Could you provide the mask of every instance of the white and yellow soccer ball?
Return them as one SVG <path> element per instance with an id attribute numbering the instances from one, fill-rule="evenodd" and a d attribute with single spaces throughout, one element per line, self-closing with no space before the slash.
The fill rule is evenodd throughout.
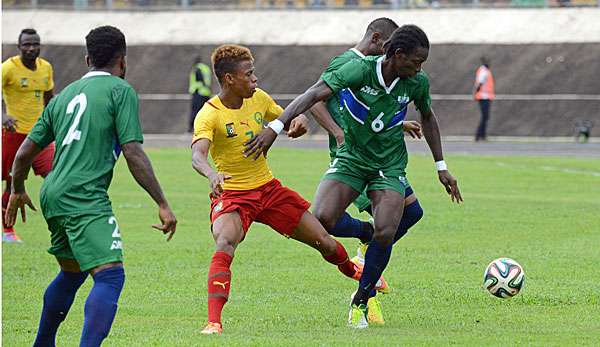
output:
<path id="1" fill-rule="evenodd" d="M 500 258 L 492 261 L 487 267 L 484 274 L 484 280 L 483 287 L 493 295 L 500 298 L 509 298 L 518 294 L 524 285 L 525 277 L 524 271 L 521 265 L 512 259 L 508 258 Z"/>

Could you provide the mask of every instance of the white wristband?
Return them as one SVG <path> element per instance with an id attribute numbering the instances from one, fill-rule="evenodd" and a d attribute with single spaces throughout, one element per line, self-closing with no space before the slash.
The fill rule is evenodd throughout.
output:
<path id="1" fill-rule="evenodd" d="M 438 172 L 439 171 L 447 171 L 448 169 L 446 164 L 444 160 L 442 160 L 435 162 L 435 164 Z"/>
<path id="2" fill-rule="evenodd" d="M 268 127 L 269 127 L 277 134 L 278 134 L 282 131 L 284 127 L 284 123 L 277 119 L 274 120 L 268 123 Z"/>

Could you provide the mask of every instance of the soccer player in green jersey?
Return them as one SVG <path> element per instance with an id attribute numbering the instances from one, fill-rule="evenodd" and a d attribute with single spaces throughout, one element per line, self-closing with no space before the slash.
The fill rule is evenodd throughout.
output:
<path id="1" fill-rule="evenodd" d="M 58 328 L 68 313 L 77 291 L 91 272 L 94 282 L 85 304 L 83 330 L 79 346 L 99 346 L 108 334 L 117 310 L 117 302 L 125 281 L 121 234 L 107 192 L 119 154 L 122 150 L 132 175 L 158 205 L 161 224 L 152 226 L 168 235 L 167 242 L 174 234 L 177 221 L 166 200 L 148 159 L 141 146 L 143 140 L 138 111 L 138 98 L 136 92 L 124 79 L 126 68 L 126 44 L 124 35 L 116 27 L 104 26 L 90 31 L 86 38 L 88 73 L 68 86 L 51 101 L 18 151 L 13 167 L 12 188 L 6 215 L 7 223 L 13 226 L 19 208 L 25 222 L 25 205 L 35 210 L 25 190 L 24 181 L 33 159 L 41 150 L 55 140 L 56 146 L 53 169 L 43 183 L 40 194 L 41 208 L 51 234 L 51 248 L 47 251 L 55 256 L 60 266 L 60 272 L 46 290 L 40 322 L 34 346 L 54 346 Z"/>
<path id="2" fill-rule="evenodd" d="M 403 137 L 402 125 L 409 103 L 414 102 L 421 115 L 423 133 L 429 145 L 436 163 L 439 179 L 454 202 L 461 202 L 462 198 L 455 178 L 450 174 L 444 161 L 438 124 L 431 107 L 428 78 L 421 68 L 429 53 L 429 42 L 427 36 L 418 26 L 404 25 L 396 30 L 384 45 L 385 55 L 352 60 L 330 75 L 325 76 L 292 102 L 278 119 L 269 123 L 269 127 L 247 142 L 245 154 L 256 157 L 267 152 L 274 141 L 281 124 L 285 124 L 320 100 L 324 100 L 339 92 L 343 104 L 346 123 L 344 130 L 345 141 L 336 153 L 336 157 L 323 177 L 316 194 L 314 213 L 328 231 L 332 228 L 349 204 L 366 188 L 372 204 L 375 228 L 372 240 L 365 255 L 365 264 L 359 286 L 352 300 L 348 322 L 355 328 L 367 328 L 367 302 L 376 283 L 389 261 L 393 244 L 398 236 L 398 230 L 404 211 L 397 206 L 405 206 L 405 197 L 408 184 L 405 172 L 408 156 Z"/>

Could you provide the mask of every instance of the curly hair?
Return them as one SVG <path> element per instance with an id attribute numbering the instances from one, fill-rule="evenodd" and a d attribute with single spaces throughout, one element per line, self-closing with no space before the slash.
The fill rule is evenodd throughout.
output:
<path id="1" fill-rule="evenodd" d="M 403 25 L 394 31 L 392 35 L 384 44 L 384 49 L 386 53 L 386 57 L 388 58 L 394 55 L 399 48 L 404 54 L 411 54 L 418 48 L 424 48 L 429 49 L 430 46 L 428 38 L 424 31 L 416 25 Z"/>
<path id="2" fill-rule="evenodd" d="M 236 68 L 239 62 L 247 60 L 254 61 L 251 51 L 247 47 L 231 44 L 223 45 L 216 48 L 211 55 L 211 59 L 213 67 L 213 70 L 219 81 L 221 81 L 225 74 L 233 72 Z"/>
<path id="3" fill-rule="evenodd" d="M 86 44 L 87 52 L 93 66 L 97 68 L 104 68 L 113 65 L 118 57 L 126 55 L 126 43 L 124 34 L 120 30 L 115 27 L 109 26 L 101 26 L 90 31 L 86 37 Z"/>

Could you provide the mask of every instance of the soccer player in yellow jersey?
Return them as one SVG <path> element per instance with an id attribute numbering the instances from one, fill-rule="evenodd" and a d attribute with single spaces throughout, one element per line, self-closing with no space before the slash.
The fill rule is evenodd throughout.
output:
<path id="1" fill-rule="evenodd" d="M 231 265 L 236 247 L 245 237 L 250 225 L 255 221 L 268 225 L 281 234 L 304 243 L 318 250 L 327 261 L 337 266 L 340 271 L 350 278 L 359 279 L 361 271 L 349 259 L 344 247 L 330 236 L 318 221 L 308 210 L 310 204 L 298 194 L 280 183 L 272 174 L 264 156 L 254 160 L 243 155 L 244 143 L 262 130 L 264 121 L 272 121 L 284 111 L 268 94 L 257 88 L 257 79 L 254 73 L 253 56 L 245 46 L 225 45 L 217 48 L 212 55 L 213 68 L 221 87 L 220 93 L 205 103 L 195 119 L 192 149 L 193 155 L 192 162 L 195 169 L 209 180 L 211 189 L 211 210 L 212 234 L 217 246 L 208 271 L 208 325 L 203 329 L 202 334 L 218 334 L 222 333 L 221 318 L 222 308 L 228 299 L 231 281 Z M 289 123 L 289 135 L 297 136 L 306 131 L 306 118 L 300 117 L 297 122 Z M 217 169 L 214 169 L 208 162 L 209 151 Z"/>
<path id="2" fill-rule="evenodd" d="M 45 60 L 39 57 L 40 51 L 40 37 L 34 29 L 23 29 L 19 35 L 18 42 L 19 55 L 11 57 L 2 63 L 2 84 L 3 98 L 6 109 L 3 113 L 2 146 L 2 180 L 7 182 L 2 197 L 2 205 L 3 217 L 8 203 L 11 187 L 10 173 L 16 153 L 35 123 L 41 115 L 44 108 L 52 97 L 54 87 L 52 66 Z M 51 171 L 54 152 L 53 142 L 35 157 L 32 166 L 35 174 L 44 177 Z M 13 227 L 7 227 L 3 219 L 3 242 L 22 242 L 16 234 Z"/>

